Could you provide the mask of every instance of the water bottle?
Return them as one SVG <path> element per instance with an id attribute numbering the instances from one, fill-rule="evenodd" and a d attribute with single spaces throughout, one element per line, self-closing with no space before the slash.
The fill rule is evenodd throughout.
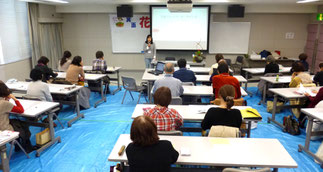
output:
<path id="1" fill-rule="evenodd" d="M 276 82 L 280 81 L 279 80 L 279 75 L 277 75 L 276 78 Z"/>

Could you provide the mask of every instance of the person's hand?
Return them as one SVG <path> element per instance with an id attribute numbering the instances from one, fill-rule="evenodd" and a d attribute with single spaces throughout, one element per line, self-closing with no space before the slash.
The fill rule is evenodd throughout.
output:
<path id="1" fill-rule="evenodd" d="M 79 80 L 83 81 L 85 79 L 81 76 L 80 75 Z"/>
<path id="2" fill-rule="evenodd" d="M 148 43 L 148 47 L 152 46 L 151 45 L 151 43 Z"/>
<path id="3" fill-rule="evenodd" d="M 291 77 L 291 79 L 292 79 L 297 76 L 297 75 L 294 71 Z"/>
<path id="4" fill-rule="evenodd" d="M 311 96 L 307 93 L 304 93 L 305 96 L 309 97 Z"/>
<path id="5" fill-rule="evenodd" d="M 312 94 L 313 93 L 317 94 L 319 92 L 316 90 L 312 90 Z"/>
<path id="6" fill-rule="evenodd" d="M 13 99 L 15 102 L 17 100 L 15 96 L 12 94 L 11 93 L 8 97 L 9 99 Z"/>

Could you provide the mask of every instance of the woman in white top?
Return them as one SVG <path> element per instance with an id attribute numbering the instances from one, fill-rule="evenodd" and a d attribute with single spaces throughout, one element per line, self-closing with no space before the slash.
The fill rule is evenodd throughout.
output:
<path id="1" fill-rule="evenodd" d="M 33 69 L 30 74 L 30 78 L 34 81 L 28 85 L 27 94 L 27 95 L 38 98 L 42 101 L 47 101 L 51 102 L 53 101 L 52 97 L 50 93 L 49 87 L 46 83 L 42 82 L 42 75 L 41 71 L 37 69 Z"/>
<path id="2" fill-rule="evenodd" d="M 145 42 L 143 46 L 143 50 L 142 52 L 144 53 L 146 68 L 151 68 L 151 63 L 153 59 L 156 60 L 156 46 L 153 42 L 152 36 L 151 35 L 147 35 L 146 41 Z"/>
<path id="3" fill-rule="evenodd" d="M 72 61 L 70 58 L 72 55 L 70 51 L 65 51 L 62 58 L 59 62 L 58 69 L 60 71 L 66 72 L 68 68 Z"/>
<path id="4" fill-rule="evenodd" d="M 216 54 L 215 58 L 216 62 L 216 63 L 211 66 L 211 70 L 209 71 L 209 75 L 212 75 L 214 71 L 214 69 L 217 69 L 218 68 L 218 64 L 221 59 L 225 59 L 224 58 L 222 54 Z"/>

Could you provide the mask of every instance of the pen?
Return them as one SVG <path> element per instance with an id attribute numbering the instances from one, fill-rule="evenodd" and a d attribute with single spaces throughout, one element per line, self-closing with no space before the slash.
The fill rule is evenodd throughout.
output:
<path id="1" fill-rule="evenodd" d="M 118 153 L 119 157 L 120 156 L 124 153 L 125 147 L 125 145 L 122 145 Z"/>

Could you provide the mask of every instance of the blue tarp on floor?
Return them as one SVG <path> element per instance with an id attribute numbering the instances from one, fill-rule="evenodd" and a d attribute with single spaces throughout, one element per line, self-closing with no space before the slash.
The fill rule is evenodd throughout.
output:
<path id="1" fill-rule="evenodd" d="M 92 93 L 91 98 L 91 109 L 80 111 L 86 115 L 84 119 L 77 121 L 69 128 L 67 128 L 67 121 L 75 116 L 72 109 L 68 106 L 64 107 L 59 116 L 65 127 L 63 130 L 59 125 L 56 128 L 56 136 L 60 136 L 62 142 L 54 145 L 42 153 L 40 157 L 36 157 L 34 152 L 30 154 L 32 158 L 28 159 L 22 152 L 14 153 L 10 162 L 10 167 L 12 172 L 20 172 L 24 171 L 33 172 L 76 172 L 109 171 L 111 165 L 115 165 L 116 163 L 108 161 L 108 157 L 112 149 L 120 134 L 129 133 L 132 120 L 131 115 L 135 107 L 138 96 L 138 94 L 134 94 L 134 102 L 128 94 L 123 105 L 121 103 L 122 97 L 124 93 L 124 89 L 115 95 L 108 94 L 107 98 L 107 102 L 101 104 L 96 108 L 93 107 L 94 102 L 100 99 L 100 94 L 96 93 Z M 260 112 L 263 117 L 263 121 L 259 123 L 257 128 L 251 131 L 251 138 L 277 138 L 283 145 L 298 164 L 298 169 L 279 169 L 279 171 L 307 171 L 309 172 L 322 171 L 319 165 L 314 162 L 313 159 L 304 153 L 298 153 L 298 144 L 304 145 L 305 141 L 305 131 L 303 130 L 300 136 L 293 136 L 284 132 L 279 128 L 272 124 L 267 124 L 267 117 L 272 115 L 266 112 L 266 107 L 262 105 L 258 105 L 260 98 L 259 94 L 252 97 L 245 97 L 249 106 L 256 108 Z M 322 140 L 317 141 L 311 141 L 310 150 L 316 152 Z M 292 114 L 288 109 L 277 115 L 277 120 L 281 122 L 283 117 Z M 31 139 L 34 144 L 35 141 L 35 134 L 41 131 L 41 128 L 31 127 L 32 135 Z M 200 136 L 200 133 L 185 133 L 183 135 Z M 258 90 L 254 87 L 247 89 L 254 93 Z M 141 103 L 145 102 L 145 98 L 141 98 Z M 184 124 L 187 125 L 199 125 L 197 124 Z M 111 91 L 116 87 L 110 87 Z"/>

